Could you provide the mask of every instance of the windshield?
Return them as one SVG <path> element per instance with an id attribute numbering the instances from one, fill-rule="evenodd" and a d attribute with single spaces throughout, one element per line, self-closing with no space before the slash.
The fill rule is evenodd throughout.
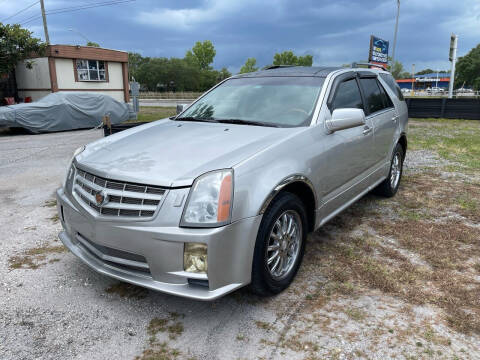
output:
<path id="1" fill-rule="evenodd" d="M 228 121 L 232 123 L 242 123 L 252 125 L 266 125 L 288 127 L 306 126 L 310 124 L 318 96 L 325 78 L 315 77 L 256 77 L 254 78 L 241 78 L 228 80 L 208 93 L 183 113 L 177 120 L 187 119 L 198 121 Z"/>

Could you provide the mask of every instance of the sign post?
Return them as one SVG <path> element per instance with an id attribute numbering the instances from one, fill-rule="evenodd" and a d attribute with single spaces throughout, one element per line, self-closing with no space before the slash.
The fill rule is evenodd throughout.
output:
<path id="1" fill-rule="evenodd" d="M 130 83 L 130 88 L 132 99 L 132 103 L 133 109 L 136 115 L 138 114 L 139 110 L 139 100 L 140 88 L 140 84 L 137 82 L 133 81 L 131 82 Z"/>
<path id="2" fill-rule="evenodd" d="M 415 75 L 415 64 L 412 64 L 412 83 L 411 96 L 414 96 L 414 91 Z"/>
<path id="3" fill-rule="evenodd" d="M 457 49 L 458 37 L 455 33 L 451 35 L 450 46 L 449 59 L 451 62 L 451 68 L 449 86 L 448 98 L 452 98 L 453 96 L 453 89 L 455 77 L 455 69 L 457 57 Z"/>
<path id="4" fill-rule="evenodd" d="M 370 42 L 369 59 L 368 57 L 369 63 L 380 65 L 386 68 L 388 62 L 388 58 L 389 42 L 385 40 L 379 38 L 371 34 Z"/>

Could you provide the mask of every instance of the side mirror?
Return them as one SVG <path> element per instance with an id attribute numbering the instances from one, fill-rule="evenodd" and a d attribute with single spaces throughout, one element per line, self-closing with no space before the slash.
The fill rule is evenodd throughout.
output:
<path id="1" fill-rule="evenodd" d="M 326 121 L 326 128 L 332 132 L 351 128 L 363 125 L 365 125 L 365 115 L 363 109 L 351 108 L 343 108 L 341 109 L 336 109 L 333 111 L 331 119 Z"/>
<path id="2" fill-rule="evenodd" d="M 185 107 L 185 105 L 183 104 L 177 104 L 176 107 L 176 113 L 177 115 L 183 112 L 183 111 Z"/>

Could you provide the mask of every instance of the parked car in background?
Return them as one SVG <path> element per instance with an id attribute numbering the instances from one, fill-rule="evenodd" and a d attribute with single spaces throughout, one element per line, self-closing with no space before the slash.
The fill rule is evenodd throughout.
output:
<path id="1" fill-rule="evenodd" d="M 456 90 L 456 93 L 463 94 L 473 94 L 476 92 L 473 89 L 461 87 Z"/>
<path id="2" fill-rule="evenodd" d="M 427 93 L 432 94 L 443 94 L 445 91 L 445 89 L 438 87 L 431 87 L 433 88 L 428 88 L 426 89 Z"/>
<path id="3" fill-rule="evenodd" d="M 100 273 L 150 289 L 201 300 L 212 300 L 248 284 L 255 293 L 262 295 L 276 294 L 288 287 L 300 266 L 305 249 L 307 233 L 315 230 L 370 191 L 389 197 L 394 196 L 399 187 L 407 144 L 407 108 L 400 89 L 391 75 L 384 70 L 307 67 L 274 67 L 265 70 L 231 77 L 205 93 L 177 116 L 129 129 L 80 148 L 74 153 L 63 187 L 57 190 L 58 212 L 64 230 L 59 235 L 62 242 L 85 263 Z"/>
<path id="4" fill-rule="evenodd" d="M 135 117 L 133 110 L 129 104 L 122 103 L 107 95 L 91 92 L 57 92 L 48 95 L 38 101 L 30 103 L 24 103 L 0 107 L 0 126 L 18 128 L 23 128 L 31 132 L 36 133 L 92 128 L 101 125 L 103 116 L 108 115 L 111 123 L 114 124 L 123 122 Z"/>

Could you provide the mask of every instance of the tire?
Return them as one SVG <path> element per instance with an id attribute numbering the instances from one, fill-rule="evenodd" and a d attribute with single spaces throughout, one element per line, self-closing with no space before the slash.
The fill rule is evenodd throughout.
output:
<path id="1" fill-rule="evenodd" d="M 374 189 L 374 193 L 381 196 L 388 197 L 393 197 L 398 190 L 403 170 L 404 152 L 403 147 L 399 144 L 397 144 L 393 152 L 388 177 Z"/>
<path id="2" fill-rule="evenodd" d="M 277 294 L 287 288 L 293 280 L 300 266 L 304 254 L 308 228 L 307 215 L 304 204 L 296 195 L 286 192 L 279 194 L 272 202 L 264 213 L 257 236 L 254 252 L 252 268 L 252 282 L 250 286 L 251 291 L 260 296 L 267 296 Z M 284 224 L 289 224 L 291 219 L 291 230 L 289 234 L 285 234 Z M 269 265 L 268 258 L 273 259 Z"/>

